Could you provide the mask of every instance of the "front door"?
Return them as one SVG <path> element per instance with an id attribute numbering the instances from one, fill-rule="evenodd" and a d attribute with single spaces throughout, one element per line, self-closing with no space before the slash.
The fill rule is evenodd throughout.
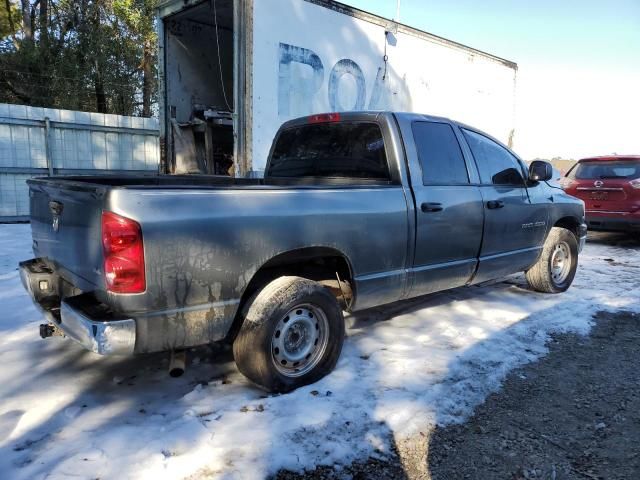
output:
<path id="1" fill-rule="evenodd" d="M 532 204 L 525 184 L 523 167 L 516 157 L 501 145 L 484 135 L 468 129 L 462 129 L 464 136 L 476 162 L 480 175 L 481 189 L 484 205 L 485 218 L 483 239 L 478 271 L 472 282 L 477 283 L 524 270 L 534 262 L 538 256 L 547 227 L 547 210 L 537 202 Z"/>

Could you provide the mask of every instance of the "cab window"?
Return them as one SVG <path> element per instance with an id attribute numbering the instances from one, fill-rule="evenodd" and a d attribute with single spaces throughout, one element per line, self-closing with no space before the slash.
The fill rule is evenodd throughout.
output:
<path id="1" fill-rule="evenodd" d="M 378 124 L 363 122 L 335 122 L 300 126 L 287 129 L 281 132 L 276 142 L 266 177 L 276 178 L 298 178 L 302 177 L 347 178 L 390 180 L 390 174 L 382 132 Z"/>
<path id="2" fill-rule="evenodd" d="M 497 143 L 483 135 L 467 129 L 463 129 L 463 133 L 477 164 L 479 171 L 482 184 L 524 186 L 524 180 L 521 166 L 517 159 L 506 149 Z"/>
<path id="3" fill-rule="evenodd" d="M 464 158 L 452 126 L 445 123 L 418 121 L 412 124 L 413 134 L 422 171 L 423 185 L 456 185 L 469 183 L 469 178 Z"/>

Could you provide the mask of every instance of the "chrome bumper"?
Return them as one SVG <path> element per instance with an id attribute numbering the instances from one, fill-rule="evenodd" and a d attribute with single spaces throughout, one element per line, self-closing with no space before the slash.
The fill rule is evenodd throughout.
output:
<path id="1" fill-rule="evenodd" d="M 587 225 L 588 224 L 584 223 L 580 225 L 579 230 L 578 252 L 581 253 L 586 243 L 587 237 Z"/>
<path id="2" fill-rule="evenodd" d="M 579 238 L 578 247 L 578 251 L 579 253 L 583 251 L 585 245 L 586 243 L 587 237 L 586 235 Z"/>
<path id="3" fill-rule="evenodd" d="M 56 326 L 67 336 L 92 352 L 103 355 L 129 355 L 134 353 L 136 338 L 136 323 L 134 319 L 109 319 L 93 318 L 84 312 L 78 305 L 81 296 L 72 296 L 60 301 L 54 285 L 57 283 L 54 272 L 43 270 L 37 259 L 20 264 L 20 275 L 22 283 L 36 306 L 44 315 L 48 321 Z M 45 281 L 47 288 L 43 289 L 45 285 Z"/>
<path id="4" fill-rule="evenodd" d="M 60 310 L 60 321 L 57 325 L 67 336 L 89 350 L 102 355 L 130 355 L 134 353 L 136 333 L 136 325 L 134 319 L 126 319 L 110 321 L 104 321 L 90 318 L 79 310 L 70 305 L 67 301 L 62 300 Z"/>

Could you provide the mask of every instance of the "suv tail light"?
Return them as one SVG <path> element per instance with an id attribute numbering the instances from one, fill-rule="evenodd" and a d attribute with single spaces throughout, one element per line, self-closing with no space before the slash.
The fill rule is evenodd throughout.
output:
<path id="1" fill-rule="evenodd" d="M 104 255 L 104 267 L 105 281 L 108 291 L 116 293 L 141 293 L 145 291 L 146 287 L 143 240 L 140 225 L 135 221 L 110 212 L 102 212 L 102 240 Z"/>
<path id="2" fill-rule="evenodd" d="M 632 180 L 629 182 L 632 187 L 636 189 L 640 189 L 640 178 Z"/>

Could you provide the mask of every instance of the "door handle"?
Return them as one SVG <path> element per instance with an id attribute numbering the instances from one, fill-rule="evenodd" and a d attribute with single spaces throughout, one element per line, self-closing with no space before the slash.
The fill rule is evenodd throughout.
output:
<path id="1" fill-rule="evenodd" d="M 421 204 L 421 211 L 425 213 L 430 212 L 438 212 L 443 210 L 442 204 L 440 203 L 426 202 Z"/>
<path id="2" fill-rule="evenodd" d="M 492 200 L 487 202 L 487 208 L 490 209 L 499 209 L 504 207 L 505 205 L 505 203 L 503 201 L 499 200 Z"/>

